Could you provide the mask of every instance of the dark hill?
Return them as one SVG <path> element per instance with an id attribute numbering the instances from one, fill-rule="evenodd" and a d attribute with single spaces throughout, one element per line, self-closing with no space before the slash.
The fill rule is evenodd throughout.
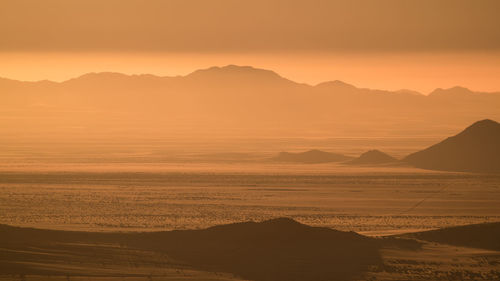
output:
<path id="1" fill-rule="evenodd" d="M 485 120 L 479 121 L 470 126 L 460 133 L 426 149 L 412 154 L 406 157 L 404 161 L 420 168 L 436 170 L 473 172 L 496 173 L 500 173 L 500 124 L 492 120 Z"/>
<path id="2" fill-rule="evenodd" d="M 97 233 L 32 229 L 0 225 L 0 274 L 27 274 L 32 273 L 58 275 L 67 275 L 68 264 L 78 266 L 83 263 L 94 269 L 85 274 L 92 275 L 100 270 L 101 262 L 109 263 L 109 258 L 120 259 L 126 250 L 141 251 L 127 257 L 128 265 L 142 262 L 155 256 L 162 255 L 169 258 L 171 264 L 180 264 L 211 272 L 227 272 L 251 280 L 273 281 L 290 280 L 349 280 L 357 278 L 370 266 L 380 265 L 381 259 L 378 251 L 380 244 L 378 240 L 350 232 L 337 231 L 329 228 L 311 227 L 286 218 L 280 218 L 258 223 L 248 222 L 217 226 L 201 230 L 189 230 L 143 233 Z M 47 253 L 71 253 L 71 255 L 53 255 L 49 260 L 46 255 L 37 255 L 34 249 L 43 249 Z M 55 266 L 62 263 L 64 268 Z M 91 267 L 94 260 L 97 264 Z M 41 269 L 42 264 L 47 266 Z"/>
<path id="3" fill-rule="evenodd" d="M 153 233 L 145 239 L 155 249 L 166 252 L 170 256 L 206 270 L 230 272 L 249 280 L 267 280 L 271 281 L 288 280 L 348 280 L 362 272 L 370 265 L 374 265 L 380 262 L 375 239 L 365 237 L 352 232 L 342 232 L 326 228 L 310 227 L 299 223 L 290 219 L 280 218 L 259 223 L 249 222 L 218 226 L 198 231 L 177 231 L 165 233 Z"/>
<path id="4" fill-rule="evenodd" d="M 339 162 L 346 161 L 353 158 L 340 154 L 327 152 L 319 150 L 311 150 L 299 153 L 281 152 L 276 156 L 272 158 L 273 161 L 284 162 L 309 163 L 320 163 L 335 162 Z"/>
<path id="5" fill-rule="evenodd" d="M 369 165 L 384 164 L 397 162 L 398 160 L 391 156 L 385 153 L 378 150 L 371 150 L 362 154 L 357 158 L 347 162 L 347 164 L 360 165 Z"/>
<path id="6" fill-rule="evenodd" d="M 477 224 L 453 227 L 446 228 L 435 230 L 413 233 L 405 235 L 403 236 L 429 241 L 452 245 L 486 249 L 500 251 L 500 222 L 491 223 Z"/>

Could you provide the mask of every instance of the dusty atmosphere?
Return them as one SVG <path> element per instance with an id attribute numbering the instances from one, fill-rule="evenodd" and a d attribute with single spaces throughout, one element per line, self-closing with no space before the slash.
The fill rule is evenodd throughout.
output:
<path id="1" fill-rule="evenodd" d="M 174 281 L 265 281 L 500 280 L 500 28 L 500 2 L 495 0 L 473 1 L 439 0 L 402 1 L 396 0 L 263 0 L 243 1 L 221 0 L 3 0 L 0 9 L 0 281 Z"/>

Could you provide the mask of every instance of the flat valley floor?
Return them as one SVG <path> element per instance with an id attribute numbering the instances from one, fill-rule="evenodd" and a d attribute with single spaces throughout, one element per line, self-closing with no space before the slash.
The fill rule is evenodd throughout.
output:
<path id="1" fill-rule="evenodd" d="M 48 229 L 101 232 L 142 232 L 206 228 L 211 226 L 246 221 L 260 221 L 280 217 L 287 217 L 311 226 L 320 226 L 346 231 L 354 231 L 367 236 L 384 236 L 461 225 L 500 221 L 500 176 L 429 171 L 400 166 L 355 167 L 336 163 L 314 164 L 273 163 L 265 160 L 279 150 L 278 145 L 261 154 L 255 154 L 257 149 L 234 154 L 202 151 L 175 159 L 170 159 L 157 151 L 144 154 L 142 148 L 130 154 L 130 147 L 117 149 L 111 158 L 101 157 L 97 146 L 91 157 L 87 150 L 80 154 L 45 151 L 37 155 L 38 148 L 9 143 L 0 161 L 0 224 Z M 113 245 L 68 245 L 64 252 L 50 248 L 0 249 L 0 259 L 27 255 L 36 257 L 30 267 L 60 274 L 0 274 L 0 280 L 89 280 L 96 281 L 127 280 L 242 280 L 227 273 L 209 272 L 172 262 L 169 257 Z M 428 242 L 424 242 L 421 250 L 385 248 L 381 252 L 385 267 L 372 270 L 364 275 L 363 280 L 499 280 L 500 251 L 466 248 Z M 402 147 L 394 146 L 394 142 L 378 144 L 394 155 L 400 156 L 433 142 L 433 139 Z M 331 146 L 328 151 L 347 151 L 353 156 L 366 148 L 366 143 L 359 151 Z M 303 151 L 304 147 L 290 145 L 292 151 Z M 124 156 L 120 156 L 120 149 L 125 149 Z M 109 146 L 101 150 L 110 151 Z"/>
<path id="2" fill-rule="evenodd" d="M 259 221 L 279 217 L 289 217 L 307 225 L 328 227 L 376 236 L 476 223 L 500 221 L 500 176 L 412 171 L 405 168 L 366 168 L 359 171 L 347 171 L 341 166 L 336 173 L 334 164 L 320 164 L 308 165 L 309 171 L 290 173 L 298 169 L 292 165 L 264 164 L 260 165 L 246 164 L 248 169 L 232 172 L 222 170 L 201 172 L 185 170 L 161 172 L 90 172 L 86 171 L 72 172 L 43 171 L 33 172 L 0 172 L 0 224 L 66 230 L 111 231 L 149 231 L 204 228 L 215 225 L 252 220 Z M 262 169 L 249 174 L 252 166 Z"/>

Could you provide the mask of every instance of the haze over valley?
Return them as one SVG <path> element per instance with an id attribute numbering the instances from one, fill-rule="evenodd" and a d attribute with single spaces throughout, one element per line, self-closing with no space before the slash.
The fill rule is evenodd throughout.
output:
<path id="1" fill-rule="evenodd" d="M 234 137 L 366 137 L 440 137 L 454 132 L 478 120 L 487 119 L 499 119 L 500 94 L 496 93 L 482 93 L 457 86 L 449 89 L 439 89 L 423 94 L 411 90 L 391 91 L 358 88 L 340 81 L 324 82 L 313 86 L 294 82 L 282 77 L 273 71 L 244 66 L 229 65 L 199 70 L 185 76 L 159 77 L 152 75 L 136 75 L 130 76 L 117 73 L 91 73 L 60 83 L 47 81 L 26 82 L 4 79 L 0 80 L 0 88 L 4 96 L 1 108 L 4 117 L 2 121 L 6 136 L 12 135 L 18 140 L 33 133 L 42 138 L 104 138 L 108 137 L 133 138 L 137 135 L 143 137 L 195 137 L 199 138 Z"/>
<path id="2" fill-rule="evenodd" d="M 0 281 L 391 281 L 500 280 L 500 28 L 500 1 L 412 0 L 244 0 L 2 0 L 0 8 Z"/>

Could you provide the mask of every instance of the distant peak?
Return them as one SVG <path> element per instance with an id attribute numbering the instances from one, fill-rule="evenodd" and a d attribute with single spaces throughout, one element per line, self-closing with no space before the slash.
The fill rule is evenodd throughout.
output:
<path id="1" fill-rule="evenodd" d="M 321 83 L 316 85 L 316 87 L 321 88 L 330 87 L 335 88 L 352 89 L 356 89 L 356 87 L 352 85 L 342 81 L 338 80 L 335 80 L 331 81 L 323 82 Z"/>
<path id="2" fill-rule="evenodd" d="M 109 81 L 131 79 L 131 80 L 136 79 L 161 79 L 166 77 L 157 76 L 152 74 L 131 74 L 131 75 L 115 72 L 91 72 L 82 75 L 78 77 L 62 82 L 65 83 L 73 83 L 77 81 L 80 82 L 89 82 L 91 83 L 95 81 Z"/>
<path id="3" fill-rule="evenodd" d="M 367 151 L 362 154 L 361 156 L 368 156 L 383 155 L 387 155 L 387 154 L 381 151 L 376 149 L 372 149 L 372 150 Z"/>
<path id="4" fill-rule="evenodd" d="M 318 149 L 311 149 L 304 152 L 300 152 L 295 154 L 327 154 L 329 153 Z M 286 153 L 288 153 L 287 151 Z"/>
<path id="5" fill-rule="evenodd" d="M 489 119 L 483 119 L 485 120 L 481 120 L 476 122 L 471 126 L 479 125 L 483 126 L 484 125 L 494 125 L 496 126 L 500 124 L 500 123 L 497 122 L 493 120 Z"/>
<path id="6" fill-rule="evenodd" d="M 91 72 L 82 75 L 76 78 L 77 79 L 93 78 L 98 77 L 126 77 L 127 75 L 121 73 L 115 72 Z"/>
<path id="7" fill-rule="evenodd" d="M 45 79 L 44 80 L 28 81 L 17 80 L 8 78 L 0 77 L 0 82 L 11 83 L 21 84 L 24 83 L 34 84 L 45 85 L 57 84 L 57 82 L 52 81 Z"/>
<path id="8" fill-rule="evenodd" d="M 78 77 L 70 79 L 64 82 L 65 83 L 71 83 L 77 81 L 89 81 L 103 79 L 114 79 L 128 77 L 127 75 L 121 73 L 113 72 L 91 72 L 82 75 Z"/>
<path id="9" fill-rule="evenodd" d="M 406 157 L 405 161 L 419 168 L 435 170 L 466 172 L 493 173 L 500 173 L 500 151 L 498 148 L 500 144 L 500 123 L 489 119 L 484 119 L 474 123 L 461 132 L 423 150 L 411 154 Z"/>
<path id="10" fill-rule="evenodd" d="M 357 158 L 347 163 L 354 164 L 382 164 L 389 163 L 397 161 L 395 158 L 379 150 L 374 149 L 366 152 L 362 154 Z"/>
<path id="11" fill-rule="evenodd" d="M 500 123 L 497 122 L 490 119 L 483 119 L 485 120 L 481 120 L 474 123 L 468 127 L 463 131 L 464 133 L 469 132 L 481 131 L 486 130 L 486 131 L 495 130 L 500 130 Z"/>
<path id="12" fill-rule="evenodd" d="M 420 92 L 408 89 L 401 89 L 396 91 L 395 92 L 395 93 L 400 94 L 405 94 L 409 95 L 422 96 L 422 92 L 421 94 Z"/>
<path id="13" fill-rule="evenodd" d="M 455 86 L 455 87 L 445 89 L 441 88 L 438 88 L 433 91 L 428 95 L 430 96 L 451 95 L 467 95 L 474 94 L 474 92 L 467 88 L 459 86 Z"/>
<path id="14" fill-rule="evenodd" d="M 384 153 L 377 149 L 371 149 L 373 150 L 369 150 L 364 153 L 365 154 L 382 153 Z"/>
<path id="15" fill-rule="evenodd" d="M 282 77 L 273 71 L 264 69 L 256 68 L 249 66 L 241 66 L 230 64 L 232 65 L 221 66 L 223 67 L 215 66 L 204 69 L 197 70 L 186 76 L 195 77 L 212 76 L 221 75 L 225 76 L 230 75 L 239 75 L 239 76 L 243 75 L 254 76 L 269 77 L 283 79 Z"/>
<path id="16" fill-rule="evenodd" d="M 261 69 L 255 68 L 251 66 L 242 66 L 231 64 L 229 65 L 228 65 L 220 67 L 212 67 L 212 68 L 224 70 L 229 71 L 246 71 L 250 72 L 255 71 L 266 71 L 271 72 L 273 71 Z"/>

